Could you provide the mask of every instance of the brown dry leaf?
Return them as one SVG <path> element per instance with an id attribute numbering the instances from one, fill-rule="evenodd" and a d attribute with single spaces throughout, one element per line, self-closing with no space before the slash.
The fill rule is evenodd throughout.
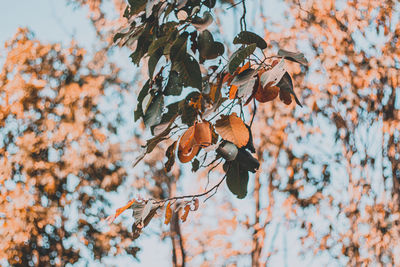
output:
<path id="1" fill-rule="evenodd" d="M 199 200 L 196 198 L 193 202 L 194 208 L 191 210 L 194 211 L 198 210 L 199 204 Z"/>
<path id="2" fill-rule="evenodd" d="M 291 96 L 289 91 L 285 90 L 279 90 L 279 97 L 281 101 L 287 105 L 290 105 L 292 102 Z"/>
<path id="3" fill-rule="evenodd" d="M 179 160 L 183 163 L 189 162 L 198 152 L 200 147 L 196 145 L 196 141 L 194 137 L 195 135 L 195 126 L 192 126 L 188 128 L 188 129 L 182 136 L 179 143 L 178 150 L 178 156 Z"/>
<path id="4" fill-rule="evenodd" d="M 226 80 L 228 83 L 229 86 L 230 84 L 235 77 L 237 75 L 246 70 L 250 68 L 250 62 L 247 62 L 244 66 L 240 67 L 238 67 L 236 71 L 231 75 L 228 73 L 224 78 L 224 82 Z M 229 99 L 234 99 L 236 96 L 238 88 L 238 86 L 234 85 L 233 84 L 230 88 L 229 93 Z M 227 80 L 226 78 L 228 76 Z"/>
<path id="5" fill-rule="evenodd" d="M 168 225 L 170 223 L 172 216 L 171 202 L 168 202 L 165 213 L 165 219 L 164 224 Z"/>
<path id="6" fill-rule="evenodd" d="M 280 91 L 280 88 L 276 86 L 270 86 L 274 83 L 272 82 L 270 82 L 264 87 L 261 86 L 261 83 L 255 95 L 256 100 L 262 103 L 264 103 L 270 101 L 271 101 L 277 97 Z"/>
<path id="7" fill-rule="evenodd" d="M 206 147 L 210 145 L 212 141 L 212 135 L 211 126 L 209 122 L 205 121 L 204 122 L 196 123 L 195 126 L 195 132 L 194 137 L 196 141 L 196 145 L 198 145 L 201 147 Z"/>
<path id="8" fill-rule="evenodd" d="M 235 114 L 237 113 L 233 113 L 229 115 L 222 115 L 220 119 L 216 121 L 215 128 L 218 133 L 223 139 L 231 142 L 235 144 L 239 148 L 244 146 L 248 143 L 249 137 L 249 132 L 246 126 L 242 120 Z"/>
<path id="9" fill-rule="evenodd" d="M 189 213 L 190 209 L 190 205 L 186 205 L 184 208 L 184 213 L 181 218 L 183 223 L 184 222 L 185 222 Z"/>

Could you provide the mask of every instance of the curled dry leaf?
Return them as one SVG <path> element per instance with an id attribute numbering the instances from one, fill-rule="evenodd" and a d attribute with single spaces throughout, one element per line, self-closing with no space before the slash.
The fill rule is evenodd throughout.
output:
<path id="1" fill-rule="evenodd" d="M 184 208 L 184 213 L 181 218 L 183 223 L 184 222 L 185 222 L 189 213 L 190 209 L 190 205 L 186 205 Z"/>
<path id="2" fill-rule="evenodd" d="M 183 134 L 179 143 L 178 152 L 178 156 L 179 160 L 183 163 L 189 162 L 198 152 L 201 147 L 206 147 L 211 145 L 212 141 L 212 135 L 211 124 L 206 121 L 202 122 L 196 123 L 192 126 Z"/>
<path id="3" fill-rule="evenodd" d="M 278 96 L 280 90 L 279 87 L 275 86 L 270 86 L 273 84 L 272 80 L 271 82 L 266 85 L 267 86 L 262 87 L 261 84 L 259 86 L 255 95 L 256 100 L 262 103 L 269 102 L 267 101 L 271 101 L 274 99 Z"/>
<path id="4" fill-rule="evenodd" d="M 172 216 L 171 202 L 168 202 L 165 213 L 165 219 L 164 224 L 168 225 L 170 223 Z"/>
<path id="5" fill-rule="evenodd" d="M 111 223 L 124 211 L 132 206 L 136 201 L 137 200 L 133 199 L 129 201 L 126 205 L 122 207 L 117 209 L 114 215 L 112 215 L 106 218 L 106 222 L 107 220 L 110 224 Z"/>
<path id="6" fill-rule="evenodd" d="M 193 159 L 193 158 L 198 152 L 200 148 L 199 146 L 195 145 L 196 143 L 194 136 L 195 136 L 195 126 L 192 126 L 188 128 L 188 129 L 182 136 L 179 143 L 178 150 L 178 157 L 181 162 L 184 163 L 188 162 Z"/>
<path id="7" fill-rule="evenodd" d="M 196 144 L 200 146 L 201 147 L 206 147 L 210 145 L 212 141 L 212 135 L 211 126 L 209 122 L 205 121 L 204 122 L 196 123 L 195 126 L 195 133 L 194 138 L 196 142 Z"/>
<path id="8" fill-rule="evenodd" d="M 218 133 L 223 139 L 231 142 L 240 148 L 244 146 L 248 143 L 249 137 L 249 132 L 246 126 L 242 120 L 235 114 L 237 113 L 233 113 L 229 115 L 222 115 L 220 119 L 216 121 L 215 128 Z"/>
<path id="9" fill-rule="evenodd" d="M 192 211 L 194 211 L 198 210 L 199 206 L 199 201 L 196 197 L 196 199 L 194 199 L 193 203 L 193 207 Z"/>

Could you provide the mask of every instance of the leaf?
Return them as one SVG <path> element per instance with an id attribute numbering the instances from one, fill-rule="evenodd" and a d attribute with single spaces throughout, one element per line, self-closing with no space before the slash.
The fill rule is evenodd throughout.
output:
<path id="1" fill-rule="evenodd" d="M 256 100 L 262 103 L 264 103 L 270 101 L 271 101 L 277 97 L 280 91 L 279 87 L 275 86 L 270 86 L 272 82 L 271 82 L 265 86 L 266 87 L 259 86 L 255 95 Z"/>
<path id="2" fill-rule="evenodd" d="M 249 171 L 253 173 L 258 169 L 260 165 L 259 161 L 255 158 L 245 149 L 240 147 L 236 160 L 240 164 L 241 168 L 247 171 Z"/>
<path id="3" fill-rule="evenodd" d="M 147 0 L 128 0 L 129 4 L 131 8 L 130 13 L 131 16 L 135 15 L 141 12 L 142 11 L 144 11 L 146 6 Z"/>
<path id="4" fill-rule="evenodd" d="M 106 220 L 110 223 L 111 223 L 124 211 L 132 206 L 136 201 L 137 200 L 133 199 L 129 201 L 126 205 L 122 207 L 117 209 L 114 215 L 109 216 Z"/>
<path id="5" fill-rule="evenodd" d="M 256 43 L 254 44 L 256 44 L 258 48 L 263 49 L 267 48 L 267 44 L 263 38 L 256 34 L 252 32 L 246 31 L 242 31 L 234 38 L 233 43 L 234 44 L 244 44 L 248 45 Z"/>
<path id="6" fill-rule="evenodd" d="M 199 169 L 200 165 L 200 164 L 199 160 L 195 159 L 192 161 L 192 167 L 191 171 L 194 172 L 195 172 Z"/>
<path id="7" fill-rule="evenodd" d="M 227 177 L 226 178 L 226 182 L 229 189 L 233 194 L 237 196 L 237 198 L 242 199 L 247 195 L 247 187 L 249 179 L 249 176 L 247 171 L 243 169 L 240 168 L 240 163 L 236 160 L 234 161 L 226 162 L 223 167 L 226 172 Z"/>
<path id="8" fill-rule="evenodd" d="M 203 13 L 203 17 L 196 17 L 192 19 L 191 24 L 199 31 L 204 31 L 208 26 L 212 24 L 213 20 L 213 18 L 210 12 L 206 11 Z"/>
<path id="9" fill-rule="evenodd" d="M 206 7 L 211 8 L 213 8 L 215 6 L 216 2 L 216 0 L 204 0 L 203 3 Z"/>
<path id="10" fill-rule="evenodd" d="M 141 117 L 143 116 L 142 103 L 144 99 L 148 93 L 150 85 L 150 80 L 148 80 L 142 88 L 140 92 L 139 93 L 138 97 L 138 101 L 135 112 L 134 113 L 134 120 L 137 121 Z"/>
<path id="11" fill-rule="evenodd" d="M 194 137 L 196 142 L 195 145 L 197 145 L 201 147 L 206 147 L 210 145 L 211 145 L 212 140 L 212 136 L 211 125 L 209 122 L 205 121 L 204 122 L 196 123 L 195 126 L 195 133 Z"/>
<path id="12" fill-rule="evenodd" d="M 250 80 L 243 84 L 238 87 L 237 93 L 237 97 L 239 98 L 243 98 L 251 94 L 253 90 L 253 86 L 254 87 L 256 82 L 256 78 L 251 78 Z"/>
<path id="13" fill-rule="evenodd" d="M 162 37 L 155 39 L 151 44 L 148 49 L 148 54 L 151 55 L 155 52 L 160 48 L 164 47 L 169 37 L 170 36 L 162 36 Z"/>
<path id="14" fill-rule="evenodd" d="M 189 213 L 190 209 L 190 205 L 186 205 L 184 208 L 184 213 L 181 218 L 182 222 L 185 222 Z"/>
<path id="15" fill-rule="evenodd" d="M 199 202 L 198 198 L 195 198 L 194 201 L 193 205 L 194 205 L 193 209 L 191 209 L 191 211 L 195 211 L 198 210 L 199 206 Z"/>
<path id="16" fill-rule="evenodd" d="M 150 127 L 154 125 L 159 124 L 161 121 L 161 115 L 163 110 L 164 102 L 163 95 L 161 94 L 157 94 L 152 100 L 148 108 L 143 117 L 144 122 L 146 126 L 146 127 Z"/>
<path id="17" fill-rule="evenodd" d="M 308 65 L 308 62 L 303 53 L 297 52 L 292 52 L 285 50 L 281 49 L 278 51 L 278 55 L 283 57 L 291 61 L 293 61 L 299 63 L 303 65 Z"/>
<path id="18" fill-rule="evenodd" d="M 148 66 L 149 76 L 152 80 L 155 68 L 156 67 L 159 60 L 163 54 L 163 50 L 162 49 L 158 49 L 149 57 Z"/>
<path id="19" fill-rule="evenodd" d="M 191 126 L 193 125 L 196 119 L 199 112 L 199 109 L 195 106 L 201 105 L 201 94 L 198 92 L 191 92 L 185 99 L 181 108 L 182 112 L 182 116 L 181 117 L 182 123 L 187 124 L 185 125 Z"/>
<path id="20" fill-rule="evenodd" d="M 168 159 L 166 163 L 164 168 L 166 172 L 170 172 L 171 169 L 175 162 L 175 153 L 177 142 L 178 141 L 174 141 L 167 149 L 166 152 L 166 156 Z"/>
<path id="21" fill-rule="evenodd" d="M 173 70 L 172 69 L 169 74 L 168 82 L 164 90 L 164 94 L 167 95 L 173 95 L 177 96 L 181 94 L 182 92 L 183 85 L 181 81 L 177 72 Z"/>
<path id="22" fill-rule="evenodd" d="M 179 142 L 178 151 L 178 157 L 181 162 L 184 163 L 188 162 L 193 159 L 194 156 L 196 156 L 198 152 L 200 147 L 195 145 L 195 140 L 194 136 L 195 132 L 195 128 L 196 127 L 192 126 L 188 128 L 188 129 L 181 137 Z"/>
<path id="23" fill-rule="evenodd" d="M 198 39 L 197 44 L 198 42 L 198 48 L 200 55 L 201 58 L 206 59 L 214 59 L 219 56 L 223 54 L 225 50 L 223 44 L 219 42 L 214 42 L 213 36 L 212 35 L 208 30 L 204 30 L 204 31 L 200 33 Z"/>
<path id="24" fill-rule="evenodd" d="M 228 66 L 228 70 L 231 74 L 235 72 L 235 71 L 244 60 L 253 53 L 256 47 L 256 44 L 251 44 L 250 46 L 244 47 L 239 48 L 237 51 L 233 53 L 229 60 Z"/>
<path id="25" fill-rule="evenodd" d="M 199 64 L 194 57 L 186 53 L 182 58 L 181 60 L 177 60 L 173 62 L 173 70 L 177 71 L 179 74 L 184 86 L 189 86 L 201 90 L 202 86 L 202 78 Z"/>
<path id="26" fill-rule="evenodd" d="M 287 69 L 284 59 L 283 58 L 280 62 L 271 69 L 266 71 L 261 75 L 260 80 L 261 86 L 264 87 L 268 84 L 270 84 L 269 86 L 275 85 L 281 80 L 285 73 L 286 73 Z"/>
<path id="27" fill-rule="evenodd" d="M 238 147 L 242 147 L 246 145 L 249 139 L 249 132 L 246 126 L 242 120 L 234 113 L 230 114 L 232 115 L 222 115 L 220 119 L 216 121 L 215 128 L 218 134 L 225 140 L 229 141 L 233 143 Z"/>
<path id="28" fill-rule="evenodd" d="M 291 102 L 290 95 L 291 93 L 294 97 L 296 102 L 299 106 L 303 107 L 296 95 L 293 89 L 293 85 L 292 80 L 288 72 L 286 72 L 284 76 L 282 78 L 277 85 L 280 89 L 280 99 L 287 105 L 289 105 Z M 289 101 L 290 98 L 290 103 Z"/>
<path id="29" fill-rule="evenodd" d="M 187 40 L 189 35 L 188 32 L 183 32 L 173 43 L 171 47 L 169 52 L 171 61 L 178 60 L 183 60 L 184 58 L 187 54 Z"/>
<path id="30" fill-rule="evenodd" d="M 165 219 L 164 224 L 168 225 L 170 223 L 172 216 L 171 202 L 168 202 L 165 213 Z"/>
<path id="31" fill-rule="evenodd" d="M 137 202 L 132 205 L 133 211 L 133 216 L 135 220 L 134 224 L 132 225 L 133 239 L 135 239 L 139 237 L 142 229 L 146 226 L 147 226 L 156 213 L 156 212 L 160 206 L 160 205 L 153 204 L 151 200 L 146 202 L 142 203 Z"/>

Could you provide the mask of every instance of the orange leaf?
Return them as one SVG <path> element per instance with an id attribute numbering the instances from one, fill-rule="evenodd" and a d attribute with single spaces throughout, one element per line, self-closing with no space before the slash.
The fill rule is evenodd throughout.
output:
<path id="1" fill-rule="evenodd" d="M 209 122 L 205 121 L 204 122 L 196 123 L 195 126 L 195 132 L 194 137 L 196 141 L 196 144 L 200 146 L 201 147 L 206 147 L 210 145 L 212 141 L 212 135 L 211 126 Z"/>
<path id="2" fill-rule="evenodd" d="M 192 211 L 196 211 L 198 209 L 199 205 L 199 201 L 197 198 L 195 199 L 193 205 L 194 203 L 194 209 L 193 207 Z"/>
<path id="3" fill-rule="evenodd" d="M 192 126 L 188 128 L 188 129 L 182 136 L 179 143 L 178 150 L 178 157 L 181 162 L 184 163 L 188 162 L 193 159 L 193 157 L 198 153 L 200 146 L 196 145 L 196 141 L 194 137 L 195 135 L 195 126 Z"/>
<path id="4" fill-rule="evenodd" d="M 280 91 L 280 88 L 276 86 L 272 86 L 270 85 L 274 83 L 273 82 L 269 82 L 265 87 L 261 87 L 261 84 L 259 87 L 255 95 L 256 100 L 262 103 L 264 103 L 270 101 L 271 101 L 277 97 Z"/>
<path id="5" fill-rule="evenodd" d="M 111 223 L 124 211 L 132 206 L 136 200 L 134 199 L 133 199 L 129 201 L 126 205 L 122 207 L 117 209 L 114 215 L 107 217 L 109 218 L 105 219 Z"/>
<path id="6" fill-rule="evenodd" d="M 280 100 L 287 105 L 290 105 L 292 101 L 290 93 L 288 90 L 280 90 L 279 93 Z"/>
<path id="7" fill-rule="evenodd" d="M 236 85 L 232 85 L 230 88 L 229 93 L 229 99 L 233 99 L 237 96 L 236 95 L 238 88 Z"/>
<path id="8" fill-rule="evenodd" d="M 216 121 L 215 128 L 218 133 L 222 138 L 235 144 L 239 148 L 244 146 L 248 143 L 249 137 L 249 132 L 246 126 L 242 120 L 234 113 L 230 114 L 232 115 L 222 115 L 220 119 Z"/>
<path id="9" fill-rule="evenodd" d="M 185 211 L 181 218 L 183 223 L 184 222 L 185 222 L 189 213 L 190 209 L 190 205 L 186 205 L 184 208 L 184 212 Z"/>
<path id="10" fill-rule="evenodd" d="M 171 202 L 168 202 L 165 213 L 165 220 L 164 224 L 168 225 L 170 223 L 172 216 Z"/>

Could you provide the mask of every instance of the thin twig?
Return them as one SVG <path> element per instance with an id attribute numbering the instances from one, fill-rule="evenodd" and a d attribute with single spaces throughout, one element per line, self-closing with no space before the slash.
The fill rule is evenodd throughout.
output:
<path id="1" fill-rule="evenodd" d="M 181 196 L 173 197 L 157 201 L 153 202 L 153 204 L 157 204 L 164 203 L 168 201 L 181 199 L 190 198 L 196 198 L 204 196 L 208 194 L 215 189 L 217 191 L 218 188 L 226 178 L 226 173 L 221 180 L 209 190 L 205 192 L 198 194 Z M 216 193 L 214 192 L 212 195 L 213 195 Z"/>

